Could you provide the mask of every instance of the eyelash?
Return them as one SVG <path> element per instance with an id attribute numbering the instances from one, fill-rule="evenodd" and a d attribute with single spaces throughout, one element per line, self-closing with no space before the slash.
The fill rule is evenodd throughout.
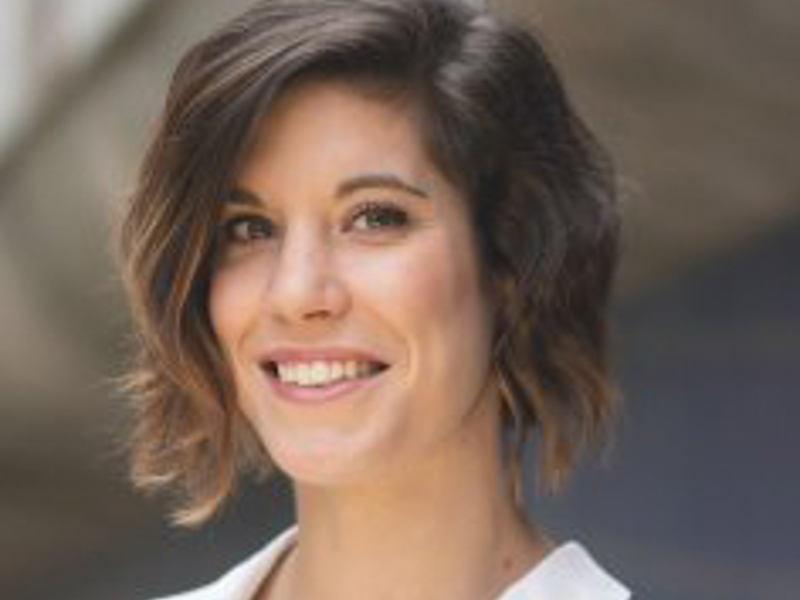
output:
<path id="1" fill-rule="evenodd" d="M 410 219 L 407 212 L 389 203 L 374 201 L 367 201 L 358 206 L 350 220 L 351 224 L 362 217 L 369 214 L 382 216 L 391 215 L 392 225 L 380 225 L 380 229 L 390 228 L 395 229 L 401 229 L 410 225 Z"/>
<path id="2" fill-rule="evenodd" d="M 253 214 L 249 215 L 245 214 L 231 217 L 223 220 L 221 227 L 222 240 L 226 243 L 239 244 L 247 244 L 254 243 L 260 240 L 269 240 L 274 235 L 275 226 L 268 218 Z M 353 223 L 365 216 L 377 216 L 382 219 L 389 215 L 391 223 L 387 225 L 380 225 L 376 227 L 366 227 L 367 231 L 375 231 L 391 229 L 400 230 L 407 228 L 411 221 L 407 212 L 391 203 L 376 201 L 367 201 L 357 206 L 349 220 L 348 231 L 353 227 Z M 255 234 L 250 230 L 254 226 L 258 226 L 259 230 Z M 244 232 L 240 231 L 242 227 L 246 228 Z M 264 233 L 264 227 L 269 231 Z"/>

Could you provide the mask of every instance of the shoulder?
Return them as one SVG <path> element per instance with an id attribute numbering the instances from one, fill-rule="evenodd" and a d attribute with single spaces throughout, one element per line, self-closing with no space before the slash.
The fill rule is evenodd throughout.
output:
<path id="1" fill-rule="evenodd" d="M 297 527 L 293 526 L 274 539 L 261 549 L 229 570 L 220 577 L 208 584 L 198 588 L 171 596 L 158 598 L 153 600 L 250 600 L 277 560 L 287 548 L 293 544 L 296 538 Z"/>
<path id="2" fill-rule="evenodd" d="M 563 544 L 555 549 L 540 563 L 508 589 L 498 600 L 527 600 L 533 598 L 541 600 L 627 600 L 632 597 L 629 589 L 604 569 L 581 544 L 574 541 Z"/>

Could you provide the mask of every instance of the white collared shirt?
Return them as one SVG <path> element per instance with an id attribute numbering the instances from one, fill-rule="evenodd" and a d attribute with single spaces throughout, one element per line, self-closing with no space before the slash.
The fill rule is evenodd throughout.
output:
<path id="1" fill-rule="evenodd" d="M 547 555 L 543 560 L 524 575 L 505 589 L 496 600 L 626 600 L 631 597 L 629 590 L 599 566 L 583 546 L 576 542 L 568 542 L 559 546 Z M 160 600 L 251 600 L 280 557 L 293 546 L 297 539 L 297 526 L 295 525 L 281 534 L 259 551 L 229 571 L 219 579 L 206 586 Z"/>

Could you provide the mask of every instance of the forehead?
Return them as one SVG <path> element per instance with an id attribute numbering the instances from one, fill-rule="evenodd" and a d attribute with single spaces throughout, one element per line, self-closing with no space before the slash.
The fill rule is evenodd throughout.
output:
<path id="1" fill-rule="evenodd" d="M 408 102 L 395 95 L 379 94 L 341 81 L 304 81 L 294 85 L 280 95 L 256 130 L 253 144 L 246 155 L 237 179 L 238 184 L 247 186 L 276 185 L 285 181 L 296 183 L 308 180 L 312 174 L 315 179 L 341 177 L 344 173 L 367 172 L 393 172 L 432 185 L 441 177 L 429 157 L 420 134 L 416 113 Z"/>

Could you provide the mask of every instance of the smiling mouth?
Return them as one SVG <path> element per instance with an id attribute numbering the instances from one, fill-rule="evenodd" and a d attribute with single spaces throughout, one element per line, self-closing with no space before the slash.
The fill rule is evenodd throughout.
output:
<path id="1" fill-rule="evenodd" d="M 370 361 L 351 361 L 331 362 L 317 361 L 309 363 L 280 363 L 273 361 L 268 361 L 262 364 L 262 369 L 272 379 L 284 385 L 300 388 L 319 389 L 350 381 L 359 381 L 373 378 L 391 368 L 388 364 Z"/>

